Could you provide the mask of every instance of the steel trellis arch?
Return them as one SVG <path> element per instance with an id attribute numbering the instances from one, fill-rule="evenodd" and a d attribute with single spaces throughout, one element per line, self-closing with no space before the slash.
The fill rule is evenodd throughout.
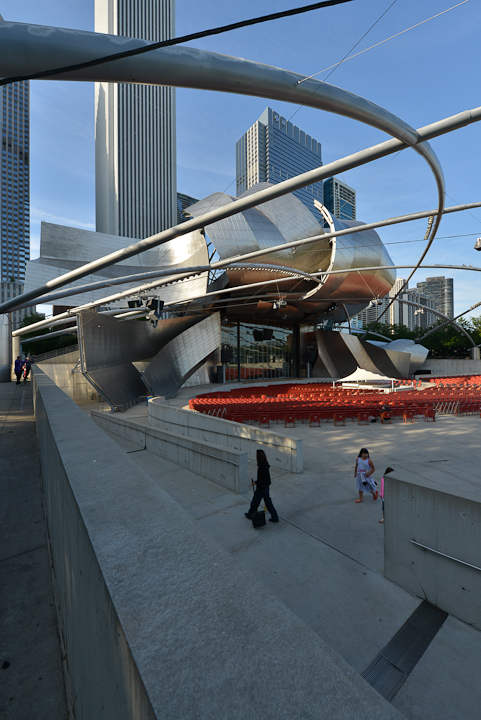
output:
<path id="1" fill-rule="evenodd" d="M 427 234 L 427 245 L 417 265 L 423 260 L 437 232 L 444 206 L 444 179 L 440 164 L 435 154 L 427 143 L 420 142 L 420 135 L 406 123 L 384 109 L 354 94 L 326 83 L 310 80 L 298 83 L 305 78 L 299 74 L 251 61 L 185 47 L 163 49 L 85 69 L 53 76 L 52 79 L 62 80 L 120 82 L 166 85 L 257 96 L 300 104 L 343 115 L 380 129 L 395 138 L 404 146 L 412 147 L 427 161 L 434 175 L 438 191 L 438 207 L 434 223 Z M 0 24 L 0 74 L 6 76 L 31 74 L 35 71 L 72 64 L 111 54 L 118 50 L 119 38 L 103 34 L 4 22 Z M 189 222 L 183 232 L 167 236 L 161 233 L 64 275 L 36 290 L 18 297 L 21 302 L 32 299 L 74 280 L 192 230 L 194 221 Z M 231 204 L 223 218 L 313 182 L 307 172 L 305 181 L 292 180 Z M 145 41 L 122 38 L 123 50 L 145 46 Z M 10 300 L 0 306 L 0 311 L 5 312 L 15 307 Z"/>

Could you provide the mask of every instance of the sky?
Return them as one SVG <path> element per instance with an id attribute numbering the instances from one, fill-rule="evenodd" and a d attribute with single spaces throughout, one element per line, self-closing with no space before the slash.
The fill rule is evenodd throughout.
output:
<path id="1" fill-rule="evenodd" d="M 475 0 L 354 0 L 350 2 L 193 42 L 191 46 L 285 68 L 339 86 L 383 107 L 417 128 L 480 105 L 481 4 Z M 235 195 L 235 143 L 258 118 L 268 104 L 321 143 L 324 164 L 388 139 L 385 133 L 349 119 L 298 105 L 220 93 L 177 89 L 177 161 L 178 191 L 200 199 L 218 190 Z M 94 84 L 40 80 L 31 82 L 31 258 L 38 257 L 41 220 L 95 230 L 94 123 Z M 434 209 L 438 205 L 435 181 L 424 160 L 410 149 L 345 173 L 339 177 L 357 191 L 357 219 L 369 223 L 404 214 Z M 481 122 L 430 141 L 443 167 L 446 184 L 446 206 L 481 201 Z M 183 35 L 306 4 L 308 0 L 246 0 L 236 4 L 218 0 L 176 0 L 176 36 Z M 6 20 L 93 31 L 93 0 L 2 0 L 0 13 Z M 445 216 L 425 262 L 481 266 L 481 254 L 474 250 L 474 243 L 481 234 L 481 208 Z M 395 264 L 414 263 L 424 250 L 425 219 L 380 230 L 380 234 Z M 442 275 L 454 278 L 455 315 L 481 300 L 481 279 L 478 272 L 420 269 L 410 283 L 411 287 L 427 277 Z M 407 277 L 407 271 L 398 270 L 398 277 Z M 471 314 L 481 315 L 481 308 Z"/>

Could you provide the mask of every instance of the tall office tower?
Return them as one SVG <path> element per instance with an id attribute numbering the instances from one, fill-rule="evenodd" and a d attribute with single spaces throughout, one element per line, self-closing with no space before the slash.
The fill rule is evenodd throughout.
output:
<path id="1" fill-rule="evenodd" d="M 453 278 L 445 278 L 444 275 L 442 277 L 428 278 L 423 282 L 418 283 L 416 287 L 418 292 L 434 301 L 434 309 L 450 317 L 454 317 L 453 281 Z"/>
<path id="2" fill-rule="evenodd" d="M 451 318 L 454 316 L 453 289 L 453 278 L 438 277 L 426 278 L 426 281 L 417 283 L 417 290 L 420 294 L 424 295 L 434 301 L 435 310 Z"/>
<path id="3" fill-rule="evenodd" d="M 25 267 L 30 253 L 29 242 L 29 81 L 23 81 L 1 86 L 0 91 L 0 126 L 2 146 L 1 151 L 2 162 L 1 177 L 2 188 L 1 197 L 1 281 L 23 282 L 25 278 Z"/>
<path id="4" fill-rule="evenodd" d="M 29 84 L 27 80 L 2 86 L 0 90 L 0 122 L 2 167 L 1 168 L 1 200 L 0 221 L 1 233 L 0 264 L 1 268 L 0 293 L 2 302 L 23 292 L 26 263 L 30 255 L 29 202 Z M 12 319 L 15 328 L 26 315 L 36 310 L 32 308 L 12 312 Z"/>
<path id="5" fill-rule="evenodd" d="M 321 144 L 277 113 L 268 107 L 253 126 L 244 134 L 236 144 L 236 193 L 238 197 L 255 184 L 265 182 L 276 184 L 300 174 L 322 166 Z M 297 196 L 310 211 L 314 211 L 313 199 L 323 202 L 323 185 L 320 181 L 310 186 L 297 190 L 293 194 Z"/>
<path id="6" fill-rule="evenodd" d="M 356 220 L 356 191 L 336 177 L 332 177 L 323 182 L 324 204 L 331 214 L 338 219 L 352 220 Z"/>
<path id="7" fill-rule="evenodd" d="M 133 238 L 144 238 L 175 225 L 177 216 L 176 191 L 176 151 L 175 92 L 173 88 L 131 84 L 96 83 L 96 231 Z M 139 38 L 154 42 L 174 37 L 174 0 L 95 0 L 95 32 Z"/>
<path id="8" fill-rule="evenodd" d="M 434 301 L 421 294 L 415 289 L 406 288 L 394 302 L 380 320 L 381 323 L 392 325 L 405 325 L 410 331 L 418 327 L 427 328 L 436 323 L 437 316 L 428 310 L 436 309 Z M 377 321 L 383 311 L 387 308 L 389 303 L 406 281 L 401 278 L 397 278 L 392 288 L 386 297 L 371 301 L 370 306 L 353 318 L 360 327 L 366 327 L 372 323 Z"/>

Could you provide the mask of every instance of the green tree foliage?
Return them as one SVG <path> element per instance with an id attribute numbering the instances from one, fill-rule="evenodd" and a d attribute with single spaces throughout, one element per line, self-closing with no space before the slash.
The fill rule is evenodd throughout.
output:
<path id="1" fill-rule="evenodd" d="M 453 358 L 458 359 L 469 358 L 472 345 L 464 334 L 452 324 L 443 327 L 445 321 L 439 320 L 436 324 L 428 328 L 417 328 L 410 330 L 404 325 L 390 325 L 382 323 L 376 323 L 371 329 L 371 333 L 378 333 L 394 340 L 403 338 L 404 339 L 419 340 L 422 345 L 430 350 L 428 357 L 439 359 Z M 481 316 L 467 320 L 461 317 L 458 322 L 473 340 L 476 345 L 481 344 Z M 376 335 L 369 333 L 365 339 L 380 340 Z M 427 332 L 435 328 L 439 329 L 423 339 Z"/>
<path id="2" fill-rule="evenodd" d="M 22 343 L 22 351 L 24 355 L 29 355 L 33 357 L 44 353 L 49 352 L 65 347 L 73 346 L 77 344 L 77 339 L 76 335 L 68 335 L 49 338 L 49 334 L 60 328 L 54 326 L 54 328 L 44 328 L 32 331 L 32 332 L 22 336 L 22 340 L 27 340 L 34 337 L 45 336 L 45 339 L 35 341 L 31 343 L 25 342 Z M 45 319 L 45 315 L 40 313 L 34 313 L 25 317 L 19 327 L 26 327 Z"/>

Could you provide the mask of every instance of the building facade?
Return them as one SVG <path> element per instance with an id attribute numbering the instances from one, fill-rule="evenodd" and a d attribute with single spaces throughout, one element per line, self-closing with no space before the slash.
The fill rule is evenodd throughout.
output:
<path id="1" fill-rule="evenodd" d="M 0 289 L 1 303 L 23 293 L 26 265 L 30 257 L 29 194 L 29 81 L 22 81 L 2 86 L 0 90 L 0 123 L 1 145 L 1 195 L 0 226 L 1 230 L 0 263 L 1 270 Z M 35 311 L 35 307 L 16 311 L 11 314 L 13 329 L 17 329 L 23 318 Z"/>
<path id="2" fill-rule="evenodd" d="M 175 92 L 174 88 L 133 84 L 95 83 L 96 111 L 96 232 L 133 238 L 144 238 L 175 225 L 177 216 L 176 189 L 176 151 Z M 174 37 L 174 0 L 95 0 L 95 31 L 115 35 L 145 39 L 153 43 Z"/>
<path id="3" fill-rule="evenodd" d="M 256 122 L 240 139 L 236 144 L 236 193 L 238 197 L 256 184 L 265 182 L 276 184 L 318 167 L 322 165 L 321 143 L 316 140 L 273 110 L 268 107 Z M 307 187 L 297 190 L 293 193 L 313 213 L 313 199 L 323 202 L 323 183 L 320 181 Z"/>
<path id="4" fill-rule="evenodd" d="M 350 220 L 356 220 L 356 194 L 355 190 L 335 177 L 327 179 L 323 184 L 324 204 L 331 214 L 339 219 Z"/>
<path id="5" fill-rule="evenodd" d="M 186 208 L 195 203 L 199 201 L 197 199 L 182 193 L 177 192 L 176 196 L 177 198 L 177 224 L 179 224 L 186 221 L 187 219 L 182 213 Z"/>
<path id="6" fill-rule="evenodd" d="M 22 283 L 25 278 L 25 267 L 30 255 L 29 201 L 29 84 L 27 80 L 2 86 L 0 90 L 0 119 L 2 168 L 1 173 L 1 209 L 0 213 L 1 241 L 0 257 L 1 267 L 1 281 L 9 283 Z"/>
<path id="7" fill-rule="evenodd" d="M 393 297 L 397 294 L 406 281 L 398 277 L 388 295 L 382 298 L 373 300 L 367 308 L 356 316 L 355 320 L 358 327 L 366 327 L 381 318 L 380 322 L 391 325 L 403 325 L 410 330 L 418 328 L 427 328 L 435 324 L 438 318 L 430 309 L 436 310 L 434 301 L 420 293 L 415 289 L 406 288 L 392 304 L 384 315 L 380 317 L 383 312 L 388 306 Z"/>
<path id="8" fill-rule="evenodd" d="M 451 318 L 454 317 L 453 286 L 453 278 L 438 277 L 426 278 L 426 281 L 417 283 L 417 288 L 418 292 L 432 300 L 437 311 Z"/>

